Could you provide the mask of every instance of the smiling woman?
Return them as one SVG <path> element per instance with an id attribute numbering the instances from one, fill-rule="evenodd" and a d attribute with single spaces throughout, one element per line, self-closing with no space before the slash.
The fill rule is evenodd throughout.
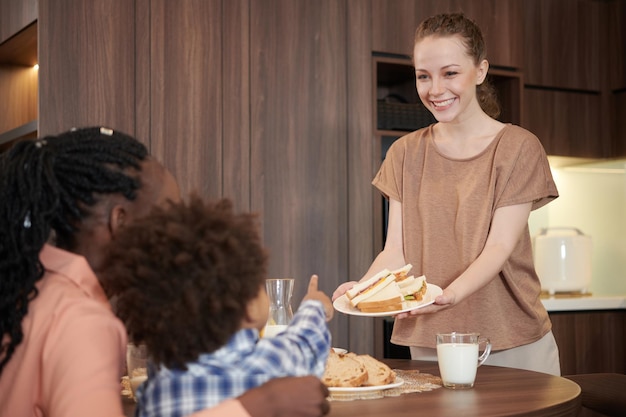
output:
<path id="1" fill-rule="evenodd" d="M 443 289 L 431 305 L 397 315 L 391 340 L 395 345 L 410 346 L 413 359 L 435 359 L 435 334 L 462 330 L 477 332 L 490 338 L 496 351 L 488 360 L 504 366 L 523 367 L 555 374 L 559 374 L 559 361 L 548 315 L 539 299 L 540 284 L 533 267 L 532 250 L 527 225 L 529 212 L 546 204 L 558 196 L 544 151 L 536 136 L 522 128 L 496 120 L 499 110 L 491 88 L 486 86 L 489 65 L 481 31 L 475 23 L 461 14 L 442 14 L 425 19 L 416 30 L 414 48 L 415 84 L 420 100 L 436 119 L 436 123 L 403 136 L 390 146 L 380 169 L 372 182 L 389 201 L 386 244 L 361 280 L 366 280 L 384 268 L 395 269 L 409 263 L 413 265 L 412 275 L 425 275 L 429 282 Z M 333 295 L 336 300 L 356 283 L 350 282 L 340 286 Z"/>

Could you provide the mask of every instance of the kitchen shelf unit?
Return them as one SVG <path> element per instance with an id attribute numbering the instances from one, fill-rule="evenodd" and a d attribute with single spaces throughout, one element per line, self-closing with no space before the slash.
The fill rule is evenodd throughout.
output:
<path id="1" fill-rule="evenodd" d="M 0 152 L 6 151 L 16 141 L 37 136 L 38 90 L 38 70 L 34 67 L 37 62 L 37 22 L 35 21 L 0 44 Z"/>

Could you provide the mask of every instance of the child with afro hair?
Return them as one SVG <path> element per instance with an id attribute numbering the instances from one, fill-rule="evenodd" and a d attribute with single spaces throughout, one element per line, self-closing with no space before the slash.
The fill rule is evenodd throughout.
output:
<path id="1" fill-rule="evenodd" d="M 330 298 L 317 289 L 317 276 L 312 275 L 307 292 L 291 323 L 283 333 L 271 338 L 259 338 L 259 332 L 266 323 L 269 312 L 269 302 L 265 287 L 267 255 L 262 245 L 252 214 L 234 214 L 230 200 L 206 203 L 193 195 L 188 204 L 184 202 L 172 204 L 167 208 L 156 208 L 147 216 L 124 228 L 110 247 L 102 278 L 108 294 L 113 297 L 117 314 L 124 322 L 133 344 L 145 344 L 151 356 L 150 378 L 137 390 L 138 416 L 162 416 L 185 415 L 213 406 L 228 398 L 232 398 L 273 378 L 287 376 L 322 375 L 330 349 L 330 333 L 325 322 L 332 318 L 333 310 Z"/>

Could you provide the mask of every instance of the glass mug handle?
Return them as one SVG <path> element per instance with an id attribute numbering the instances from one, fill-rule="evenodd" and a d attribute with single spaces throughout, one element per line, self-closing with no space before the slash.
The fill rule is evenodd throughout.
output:
<path id="1" fill-rule="evenodd" d="M 482 365 L 486 360 L 490 354 L 492 345 L 491 344 L 489 339 L 485 337 L 479 337 L 478 340 L 479 348 L 480 350 L 480 346 L 484 344 L 485 346 L 483 353 L 478 357 L 478 367 Z"/>

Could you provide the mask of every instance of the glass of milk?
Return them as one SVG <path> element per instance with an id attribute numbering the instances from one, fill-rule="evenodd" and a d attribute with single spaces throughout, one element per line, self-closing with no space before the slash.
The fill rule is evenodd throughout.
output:
<path id="1" fill-rule="evenodd" d="M 263 332 L 263 337 L 271 337 L 276 335 L 286 329 L 293 317 L 293 313 L 291 305 L 291 299 L 293 292 L 295 279 L 291 278 L 284 278 L 280 279 L 266 279 L 266 289 L 269 300 L 269 313 L 267 322 Z"/>
<path id="2" fill-rule="evenodd" d="M 436 338 L 437 342 L 437 356 L 441 376 L 444 387 L 452 389 L 465 389 L 473 387 L 478 367 L 484 363 L 491 351 L 491 344 L 488 338 L 482 337 L 477 333 L 462 333 L 455 332 L 447 333 L 437 334 Z M 482 353 L 479 357 L 479 352 L 482 346 Z"/>

